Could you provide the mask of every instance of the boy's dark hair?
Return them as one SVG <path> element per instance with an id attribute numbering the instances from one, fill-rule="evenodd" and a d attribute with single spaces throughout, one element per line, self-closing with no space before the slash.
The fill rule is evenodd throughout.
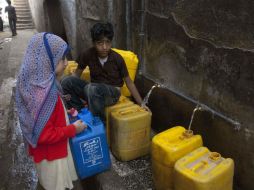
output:
<path id="1" fill-rule="evenodd" d="M 10 5 L 11 5 L 11 1 L 10 0 L 6 0 L 6 2 Z"/>
<path id="2" fill-rule="evenodd" d="M 93 42 L 94 42 L 98 41 L 104 37 L 108 38 L 111 42 L 112 41 L 114 34 L 113 27 L 111 23 L 107 22 L 108 23 L 97 23 L 92 27 L 90 31 L 91 33 L 91 37 Z"/>

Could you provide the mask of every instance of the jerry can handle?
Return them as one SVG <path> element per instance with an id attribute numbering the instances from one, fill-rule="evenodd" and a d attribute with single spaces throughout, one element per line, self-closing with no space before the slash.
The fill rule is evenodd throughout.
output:
<path id="1" fill-rule="evenodd" d="M 84 131 L 88 130 L 92 130 L 91 123 L 83 120 L 82 121 L 87 127 Z"/>
<path id="2" fill-rule="evenodd" d="M 81 108 L 81 113 L 84 114 L 90 113 L 89 112 L 88 108 L 83 108 L 82 110 Z"/>
<path id="3" fill-rule="evenodd" d="M 119 103 L 124 103 L 130 101 L 127 99 L 123 99 L 119 100 Z"/>
<path id="4" fill-rule="evenodd" d="M 83 131 L 92 131 L 92 126 L 91 128 L 90 124 L 86 124 L 87 126 L 87 128 Z"/>
<path id="5" fill-rule="evenodd" d="M 139 111 L 139 109 L 134 109 L 136 110 L 132 110 L 120 111 L 119 114 L 122 115 L 129 115 L 127 114 L 135 113 Z"/>
<path id="6" fill-rule="evenodd" d="M 82 131 L 81 133 L 75 135 L 78 137 L 84 135 L 84 134 L 92 132 L 93 129 L 92 128 L 90 124 L 86 122 L 85 123 L 82 119 L 83 124 L 84 122 L 86 126 L 87 124 L 87 128 Z"/>
<path id="7" fill-rule="evenodd" d="M 200 169 L 204 167 L 208 164 L 206 161 L 202 161 L 200 162 L 194 166 L 191 170 L 195 172 Z"/>

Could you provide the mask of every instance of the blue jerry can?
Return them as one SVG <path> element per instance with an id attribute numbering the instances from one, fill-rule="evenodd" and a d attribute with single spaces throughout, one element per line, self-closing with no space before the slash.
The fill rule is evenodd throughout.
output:
<path id="1" fill-rule="evenodd" d="M 83 108 L 82 110 L 81 108 L 79 115 L 78 113 L 77 119 L 80 119 L 87 124 L 92 122 L 93 118 L 94 118 L 92 114 L 87 108 Z"/>
<path id="2" fill-rule="evenodd" d="M 111 163 L 109 152 L 104 126 L 101 120 L 97 117 L 93 117 L 91 113 L 85 108 L 78 114 L 78 119 L 80 119 L 88 125 L 88 128 L 81 133 L 70 139 L 70 145 L 76 169 L 78 176 L 82 179 L 96 174 L 104 171 L 110 169 Z"/>

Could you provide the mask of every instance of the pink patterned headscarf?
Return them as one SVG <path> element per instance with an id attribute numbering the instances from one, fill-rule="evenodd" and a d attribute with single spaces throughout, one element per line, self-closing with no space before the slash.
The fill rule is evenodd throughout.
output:
<path id="1" fill-rule="evenodd" d="M 23 63 L 20 70 L 18 77 L 16 89 L 16 103 L 20 124 L 22 131 L 23 135 L 28 142 L 30 144 L 34 147 L 36 147 L 39 137 L 45 125 L 49 119 L 54 109 L 58 96 L 58 87 L 56 79 L 55 70 L 56 66 L 69 49 L 67 43 L 59 37 L 55 35 L 47 33 L 38 33 L 33 36 L 30 41 L 24 57 Z"/>

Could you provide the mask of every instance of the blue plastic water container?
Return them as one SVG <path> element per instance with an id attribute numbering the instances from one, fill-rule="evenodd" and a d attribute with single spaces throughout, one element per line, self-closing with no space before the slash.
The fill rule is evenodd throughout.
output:
<path id="1" fill-rule="evenodd" d="M 104 126 L 99 117 L 93 117 L 91 113 L 85 108 L 78 114 L 78 119 L 80 119 L 88 125 L 88 128 L 81 133 L 70 139 L 70 144 L 75 165 L 78 176 L 82 179 L 102 172 L 111 168 L 111 162 L 109 152 Z"/>
<path id="2" fill-rule="evenodd" d="M 87 124 L 89 121 L 90 123 L 93 117 L 91 113 L 87 108 L 82 108 L 84 109 L 81 109 L 77 116 L 74 117 L 70 114 L 68 114 L 69 119 L 70 123 L 74 123 L 76 121 L 80 119 Z"/>
<path id="3" fill-rule="evenodd" d="M 92 122 L 92 121 L 94 118 L 92 114 L 87 108 L 83 108 L 83 110 L 82 108 L 77 116 L 77 119 L 80 119 L 87 124 Z"/>

